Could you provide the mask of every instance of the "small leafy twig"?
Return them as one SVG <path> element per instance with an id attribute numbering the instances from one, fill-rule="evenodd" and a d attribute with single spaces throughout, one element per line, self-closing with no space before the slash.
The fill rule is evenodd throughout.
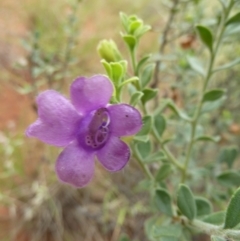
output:
<path id="1" fill-rule="evenodd" d="M 203 99 L 204 94 L 208 86 L 210 80 L 213 73 L 213 68 L 215 60 L 219 47 L 221 43 L 223 34 L 225 29 L 225 22 L 234 4 L 234 0 L 231 0 L 227 9 L 223 12 L 219 29 L 219 33 L 216 42 L 215 48 L 211 51 L 211 55 L 207 72 L 204 82 L 200 100 L 193 118 L 193 120 L 191 124 L 191 137 L 187 150 L 186 158 L 184 164 L 184 169 L 182 173 L 182 182 L 185 182 L 188 165 L 189 164 L 193 146 L 194 146 L 194 141 L 196 132 L 196 128 L 199 121 L 204 100 Z"/>

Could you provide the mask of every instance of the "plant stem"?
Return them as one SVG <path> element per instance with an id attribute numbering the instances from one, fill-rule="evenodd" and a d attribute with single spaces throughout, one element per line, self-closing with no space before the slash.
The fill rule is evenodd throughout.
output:
<path id="1" fill-rule="evenodd" d="M 166 46 L 167 44 L 167 40 L 168 34 L 169 32 L 176 13 L 176 9 L 179 2 L 179 0 L 174 0 L 171 8 L 167 22 L 163 31 L 161 44 L 159 47 L 159 54 L 163 54 Z M 161 63 L 161 62 L 159 59 L 156 63 L 154 74 L 154 78 L 153 83 L 151 87 L 154 88 L 156 88 L 159 81 L 159 71 Z"/>
<path id="2" fill-rule="evenodd" d="M 203 86 L 202 92 L 201 94 L 201 98 L 198 105 L 191 124 L 192 128 L 191 129 L 191 137 L 187 150 L 186 158 L 184 164 L 184 168 L 182 172 L 182 177 L 181 182 L 185 182 L 188 167 L 194 143 L 196 131 L 196 128 L 199 121 L 199 116 L 200 118 L 203 102 L 203 97 L 206 90 L 208 86 L 210 80 L 213 73 L 213 68 L 215 60 L 222 38 L 225 28 L 225 22 L 229 15 L 230 11 L 234 4 L 234 0 L 231 0 L 228 7 L 225 12 L 223 12 L 221 20 L 221 25 L 220 23 L 218 38 L 217 38 L 215 47 L 211 53 L 211 56 L 207 72 Z"/>
<path id="3" fill-rule="evenodd" d="M 152 133 L 155 138 L 161 145 L 163 151 L 168 158 L 170 162 L 171 161 L 173 165 L 175 165 L 179 170 L 183 171 L 184 168 L 176 159 L 165 145 L 160 137 L 155 134 L 153 130 Z"/>
<path id="4" fill-rule="evenodd" d="M 135 50 L 136 46 L 135 47 L 133 50 L 130 50 L 131 61 L 132 63 L 132 68 L 135 76 L 137 76 L 136 60 L 136 54 Z"/>
<path id="5" fill-rule="evenodd" d="M 154 180 L 154 178 L 148 167 L 144 164 L 139 156 L 135 150 L 134 146 L 133 148 L 130 148 L 133 150 L 133 154 L 137 161 L 140 166 L 146 175 L 150 180 Z"/>
<path id="6" fill-rule="evenodd" d="M 184 217 L 181 218 L 184 223 L 186 222 L 189 226 L 189 227 L 196 228 L 197 228 L 198 232 L 200 230 L 209 235 L 215 235 L 233 239 L 237 241 L 237 240 L 239 241 L 240 239 L 240 230 L 237 230 L 223 229 L 223 227 L 203 222 L 203 221 L 198 220 L 194 220 L 190 222 Z"/>

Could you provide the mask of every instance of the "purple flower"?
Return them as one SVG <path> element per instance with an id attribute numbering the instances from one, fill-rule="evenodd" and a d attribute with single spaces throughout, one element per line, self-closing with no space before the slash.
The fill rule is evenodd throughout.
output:
<path id="1" fill-rule="evenodd" d="M 130 157 L 130 152 L 129 148 L 125 142 L 121 141 L 119 137 L 136 134 L 142 128 L 142 122 L 140 112 L 128 104 L 121 104 L 107 105 L 113 93 L 113 85 L 107 77 L 101 75 L 97 75 L 90 78 L 80 77 L 73 82 L 70 88 L 70 92 L 71 102 L 59 93 L 53 90 L 48 90 L 43 92 L 37 97 L 38 113 L 39 118 L 31 125 L 27 128 L 26 135 L 30 137 L 35 137 L 48 144 L 65 148 L 58 157 L 55 168 L 59 179 L 76 187 L 82 187 L 88 184 L 92 178 L 94 173 L 94 159 L 96 155 L 102 165 L 109 171 L 113 172 L 121 170 L 127 163 Z"/>

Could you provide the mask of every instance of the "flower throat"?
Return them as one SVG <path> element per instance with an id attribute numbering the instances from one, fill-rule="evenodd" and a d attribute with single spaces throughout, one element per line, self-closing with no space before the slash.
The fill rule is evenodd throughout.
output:
<path id="1" fill-rule="evenodd" d="M 85 140 L 86 145 L 91 147 L 93 148 L 97 148 L 105 143 L 108 138 L 109 131 L 108 127 L 110 122 L 110 118 L 106 108 L 99 108 L 94 114 L 90 123 L 89 122 L 88 131 L 86 135 Z"/>

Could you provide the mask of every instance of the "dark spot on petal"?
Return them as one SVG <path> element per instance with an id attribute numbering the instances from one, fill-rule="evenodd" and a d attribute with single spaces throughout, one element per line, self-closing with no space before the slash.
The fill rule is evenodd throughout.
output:
<path id="1" fill-rule="evenodd" d="M 127 115 L 125 115 L 125 117 L 130 117 Z"/>

